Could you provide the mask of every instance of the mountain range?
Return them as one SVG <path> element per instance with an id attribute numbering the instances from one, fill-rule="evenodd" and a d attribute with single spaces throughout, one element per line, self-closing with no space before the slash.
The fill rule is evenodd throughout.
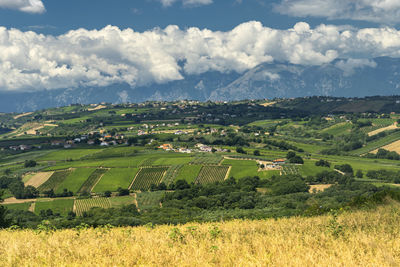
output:
<path id="1" fill-rule="evenodd" d="M 67 88 L 63 89 L 31 92 L 0 92 L 0 112 L 26 112 L 50 107 L 63 106 L 76 103 L 87 104 L 105 102 L 113 103 L 130 102 L 142 102 L 148 100 L 161 100 L 166 101 L 183 99 L 223 101 L 247 99 L 278 98 L 287 98 L 320 95 L 327 96 L 361 97 L 375 95 L 398 95 L 400 91 L 400 59 L 385 57 L 381 57 L 362 63 L 358 61 L 352 62 L 338 59 L 330 63 L 318 66 L 305 66 L 278 62 L 261 64 L 243 73 L 229 72 L 231 73 L 209 72 L 198 75 L 186 75 L 184 79 L 163 84 L 152 84 L 133 88 L 127 84 L 116 84 L 104 87 Z"/>

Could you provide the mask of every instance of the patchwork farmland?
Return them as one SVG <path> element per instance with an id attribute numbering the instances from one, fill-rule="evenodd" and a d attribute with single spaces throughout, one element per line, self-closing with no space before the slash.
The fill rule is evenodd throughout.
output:
<path id="1" fill-rule="evenodd" d="M 161 182 L 164 176 L 168 169 L 167 167 L 151 167 L 149 168 L 141 168 L 135 179 L 132 184 L 131 189 L 144 191 L 149 190 L 152 184 L 157 185 Z"/>
<path id="2" fill-rule="evenodd" d="M 229 167 L 227 166 L 203 166 L 201 169 L 199 174 L 195 181 L 195 183 L 203 184 L 224 181 L 227 176 L 227 171 L 228 173 Z"/>

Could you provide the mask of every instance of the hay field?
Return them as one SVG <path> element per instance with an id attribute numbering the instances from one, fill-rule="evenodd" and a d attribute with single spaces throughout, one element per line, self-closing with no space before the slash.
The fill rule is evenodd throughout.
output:
<path id="1" fill-rule="evenodd" d="M 333 185 L 331 184 L 318 184 L 314 185 L 310 185 L 310 187 L 309 192 L 311 193 L 315 192 L 314 191 L 315 188 L 316 192 L 318 192 L 326 190 L 326 189 L 331 187 Z"/>
<path id="2" fill-rule="evenodd" d="M 33 186 L 37 188 L 47 181 L 53 174 L 55 172 L 41 172 L 34 174 L 26 183 L 25 181 L 25 186 L 29 186 L 29 185 Z"/>
<path id="3" fill-rule="evenodd" d="M 394 151 L 398 153 L 400 153 L 400 140 L 394 142 L 389 144 L 382 147 L 380 148 L 382 148 L 389 151 Z M 372 152 L 373 154 L 377 153 L 378 149 L 377 149 Z"/>
<path id="4" fill-rule="evenodd" d="M 397 122 L 389 126 L 377 129 L 377 130 L 372 131 L 368 133 L 368 136 L 372 136 L 388 130 L 393 130 L 398 128 Z"/>
<path id="5" fill-rule="evenodd" d="M 0 266 L 7 266 L 400 266 L 400 229 L 397 224 L 400 219 L 400 205 L 393 203 L 373 210 L 345 213 L 336 218 L 330 215 L 310 218 L 293 218 L 273 220 L 247 221 L 235 221 L 200 224 L 194 223 L 178 226 L 139 227 L 131 228 L 63 230 L 52 232 L 41 232 L 29 230 L 0 230 Z"/>

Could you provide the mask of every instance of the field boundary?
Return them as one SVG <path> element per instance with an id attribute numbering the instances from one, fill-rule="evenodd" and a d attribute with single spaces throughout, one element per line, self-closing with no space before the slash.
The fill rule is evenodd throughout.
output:
<path id="1" fill-rule="evenodd" d="M 224 181 L 228 179 L 230 174 L 230 172 L 232 168 L 232 166 L 229 166 L 229 167 L 225 176 Z"/>

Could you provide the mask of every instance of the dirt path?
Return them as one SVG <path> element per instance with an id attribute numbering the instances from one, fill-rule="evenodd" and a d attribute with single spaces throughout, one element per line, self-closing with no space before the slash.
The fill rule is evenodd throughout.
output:
<path id="1" fill-rule="evenodd" d="M 33 212 L 35 211 L 36 202 L 33 202 L 29 208 L 28 211 Z"/>
<path id="2" fill-rule="evenodd" d="M 12 198 L 8 198 L 4 200 L 5 201 L 1 203 L 3 204 L 16 204 L 32 202 L 36 202 L 37 199 L 17 199 L 14 197 L 10 197 Z"/>
<path id="3" fill-rule="evenodd" d="M 230 172 L 232 168 L 232 166 L 229 166 L 228 170 L 225 176 L 224 180 L 227 180 L 229 177 Z"/>

